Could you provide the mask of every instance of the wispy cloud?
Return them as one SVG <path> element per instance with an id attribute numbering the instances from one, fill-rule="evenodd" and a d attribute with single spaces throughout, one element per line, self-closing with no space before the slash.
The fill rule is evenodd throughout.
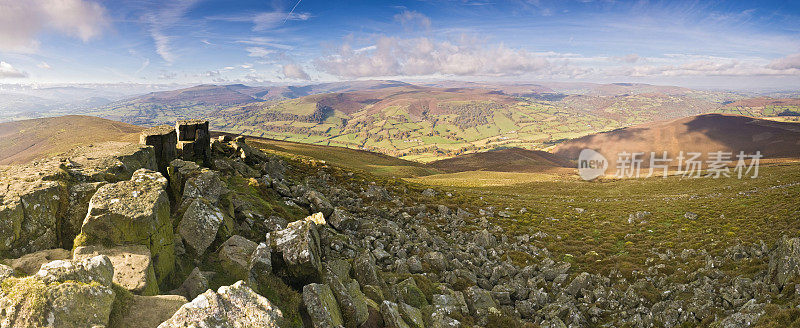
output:
<path id="1" fill-rule="evenodd" d="M 261 47 L 249 47 L 245 49 L 248 53 L 248 56 L 253 57 L 266 57 L 270 55 L 275 53 L 275 51 Z"/>
<path id="2" fill-rule="evenodd" d="M 252 23 L 252 31 L 261 32 L 274 29 L 282 25 L 287 21 L 306 21 L 312 17 L 310 13 L 304 12 L 287 12 L 282 9 L 275 9 L 277 10 L 262 12 L 253 14 L 221 15 L 209 16 L 205 19 L 212 20 L 234 22 Z"/>
<path id="3" fill-rule="evenodd" d="M 291 50 L 295 47 L 288 45 L 284 44 L 275 39 L 264 37 L 252 37 L 247 39 L 234 41 L 237 43 L 248 45 L 264 46 L 284 50 Z"/>
<path id="4" fill-rule="evenodd" d="M 167 30 L 180 21 L 188 10 L 198 2 L 198 0 L 177 0 L 168 2 L 161 6 L 158 10 L 145 14 L 143 18 L 145 22 L 149 25 L 149 33 L 154 42 L 156 52 L 163 60 L 169 64 L 173 63 L 177 58 L 173 51 L 171 44 L 173 38 L 167 34 Z"/>

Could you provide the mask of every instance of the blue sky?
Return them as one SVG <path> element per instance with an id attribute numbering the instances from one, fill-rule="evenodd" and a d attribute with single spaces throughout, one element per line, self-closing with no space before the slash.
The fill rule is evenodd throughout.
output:
<path id="1" fill-rule="evenodd" d="M 0 0 L 0 83 L 241 83 L 254 84 L 287 83 L 296 84 L 357 79 L 456 80 L 513 82 L 557 81 L 640 82 L 698 87 L 742 88 L 797 88 L 800 83 L 800 4 L 796 2 L 702 1 L 693 2 L 603 1 L 381 1 L 219 1 L 215 0 L 127 1 L 69 0 Z"/>

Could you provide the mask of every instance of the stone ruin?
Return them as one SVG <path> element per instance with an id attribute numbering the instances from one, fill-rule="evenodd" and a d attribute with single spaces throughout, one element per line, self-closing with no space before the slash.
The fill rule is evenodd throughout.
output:
<path id="1" fill-rule="evenodd" d="M 140 144 L 153 146 L 158 169 L 166 178 L 168 175 L 167 168 L 170 162 L 177 157 L 177 134 L 175 129 L 167 125 L 163 125 L 147 129 L 140 134 Z"/>
<path id="2" fill-rule="evenodd" d="M 181 120 L 177 121 L 174 128 L 166 125 L 159 126 L 147 129 L 140 134 L 140 144 L 153 146 L 158 167 L 158 169 L 164 176 L 168 176 L 167 168 L 172 160 L 176 158 L 180 158 L 187 161 L 200 162 L 205 165 L 210 165 L 210 139 L 209 124 L 207 120 L 191 119 L 193 120 Z"/>
<path id="3" fill-rule="evenodd" d="M 180 120 L 176 122 L 175 129 L 177 133 L 178 144 L 177 144 L 180 155 L 182 159 L 192 161 L 202 161 L 208 165 L 210 161 L 210 142 L 209 123 L 205 120 L 194 119 L 190 120 Z"/>

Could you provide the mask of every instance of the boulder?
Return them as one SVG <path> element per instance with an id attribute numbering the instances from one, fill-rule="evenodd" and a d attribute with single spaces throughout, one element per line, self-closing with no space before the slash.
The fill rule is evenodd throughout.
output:
<path id="1" fill-rule="evenodd" d="M 76 192 L 75 197 L 70 197 L 71 186 L 86 182 L 120 181 L 130 178 L 135 170 L 142 168 L 155 169 L 152 148 L 129 143 L 115 142 L 107 142 L 98 144 L 78 147 L 58 157 L 22 165 L 9 166 L 0 168 L 0 226 L 0 257 L 18 257 L 25 254 L 48 249 L 71 246 L 71 241 L 64 241 L 74 237 L 77 232 L 78 224 L 85 216 L 90 194 L 94 192 L 92 186 L 84 193 Z"/>
<path id="2" fill-rule="evenodd" d="M 465 294 L 468 307 L 471 314 L 478 317 L 484 317 L 488 315 L 492 309 L 497 310 L 498 306 L 492 297 L 490 292 L 481 288 L 476 286 L 472 286 L 467 289 Z"/>
<path id="3" fill-rule="evenodd" d="M 218 259 L 221 267 L 224 273 L 238 280 L 248 280 L 250 276 L 250 261 L 254 252 L 259 245 L 239 235 L 234 235 L 224 242 L 220 247 L 218 254 Z"/>
<path id="4" fill-rule="evenodd" d="M 326 217 L 330 217 L 334 210 L 334 208 L 330 201 L 321 193 L 317 191 L 314 190 L 306 192 L 305 196 L 308 200 L 310 204 L 310 207 L 313 212 L 321 212 Z"/>
<path id="5" fill-rule="evenodd" d="M 353 271 L 354 277 L 361 286 L 371 285 L 381 287 L 383 287 L 384 283 L 377 274 L 376 261 L 372 253 L 368 251 L 364 251 L 353 260 Z"/>
<path id="6" fill-rule="evenodd" d="M 135 172 L 130 180 L 104 185 L 97 191 L 90 201 L 89 210 L 79 234 L 75 241 L 75 246 L 98 245 L 143 245 L 149 248 L 155 275 L 160 283 L 172 272 L 175 260 L 173 231 L 170 215 L 170 206 L 166 190 L 167 181 L 160 173 L 142 169 Z"/>
<path id="7" fill-rule="evenodd" d="M 217 205 L 220 201 L 228 192 L 220 178 L 218 172 L 206 169 L 202 169 L 190 175 L 184 176 L 182 180 L 183 184 L 181 203 L 185 203 L 187 199 L 191 199 L 204 198 L 212 204 Z"/>
<path id="8" fill-rule="evenodd" d="M 280 263 L 273 263 L 273 267 L 281 267 L 286 269 L 286 272 L 291 279 L 297 282 L 308 281 L 318 281 L 321 268 L 321 253 L 319 235 L 316 229 L 316 224 L 306 220 L 299 220 L 288 224 L 286 229 L 272 232 L 267 234 L 267 243 L 274 252 L 273 259 L 278 259 Z"/>
<path id="9" fill-rule="evenodd" d="M 209 283 L 206 277 L 202 273 L 199 268 L 195 267 L 181 285 L 181 286 L 174 290 L 169 293 L 183 296 L 187 299 L 193 299 L 204 292 L 209 289 Z"/>
<path id="10" fill-rule="evenodd" d="M 408 278 L 396 284 L 397 290 L 400 298 L 406 303 L 417 308 L 421 308 L 428 305 L 426 297 L 418 286 L 413 278 Z"/>
<path id="11" fill-rule="evenodd" d="M 783 236 L 776 244 L 774 248 L 770 253 L 768 270 L 767 281 L 776 285 L 781 289 L 792 279 L 800 275 L 800 238 L 790 238 Z"/>
<path id="12" fill-rule="evenodd" d="M 346 211 L 340 208 L 335 208 L 332 213 L 329 217 L 328 222 L 335 228 L 339 230 L 349 230 L 356 231 L 359 227 L 359 220 L 351 215 Z"/>
<path id="13" fill-rule="evenodd" d="M 324 284 L 311 283 L 303 287 L 303 300 L 307 311 L 314 327 L 316 328 L 339 327 L 343 327 L 344 322 L 336 300 L 330 288 Z"/>
<path id="14" fill-rule="evenodd" d="M 153 328 L 157 327 L 163 322 L 171 318 L 184 304 L 188 302 L 185 297 L 178 295 L 167 295 L 147 296 L 133 295 L 128 309 L 112 327 L 119 328 Z"/>
<path id="15" fill-rule="evenodd" d="M 58 260 L 47 263 L 41 266 L 40 270 L 33 276 L 47 284 L 68 281 L 73 281 L 85 284 L 97 283 L 104 286 L 111 286 L 113 281 L 114 271 L 113 265 L 109 258 L 103 255 L 96 256 L 79 260 Z"/>
<path id="16" fill-rule="evenodd" d="M 145 295 L 155 295 L 159 293 L 158 286 L 151 261 L 151 257 L 149 249 L 143 245 L 127 245 L 107 248 L 103 246 L 85 246 L 77 247 L 74 251 L 73 259 L 78 260 L 93 257 L 99 255 L 107 256 L 110 260 L 114 269 L 113 282 L 130 291 L 136 294 Z"/>
<path id="17" fill-rule="evenodd" d="M 336 300 L 346 327 L 351 328 L 358 327 L 362 324 L 367 321 L 369 315 L 365 296 L 361 292 L 356 281 L 349 278 L 349 276 L 342 276 L 336 273 L 327 265 L 325 265 L 324 276 L 324 281 L 330 288 Z"/>
<path id="18" fill-rule="evenodd" d="M 256 278 L 265 275 L 272 274 L 272 263 L 271 259 L 272 253 L 271 249 L 264 243 L 259 243 L 254 251 L 250 260 L 249 267 L 250 278 Z"/>
<path id="19" fill-rule="evenodd" d="M 310 215 L 303 220 L 308 221 L 309 221 L 313 223 L 318 226 L 322 226 L 327 224 L 327 223 L 322 212 L 318 212 L 311 215 Z"/>
<path id="20" fill-rule="evenodd" d="M 385 327 L 390 328 L 410 328 L 410 326 L 404 321 L 400 312 L 397 304 L 389 301 L 383 301 L 381 306 L 381 310 L 383 317 Z"/>
<path id="21" fill-rule="evenodd" d="M 223 221 L 224 216 L 220 209 L 213 205 L 207 200 L 203 198 L 198 198 L 192 200 L 177 227 L 177 232 L 181 237 L 185 246 L 188 246 L 196 256 L 202 256 L 215 239 L 219 228 Z"/>
<path id="22" fill-rule="evenodd" d="M 196 163 L 179 159 L 171 160 L 168 170 L 169 175 L 171 199 L 177 202 L 182 200 L 183 191 L 186 181 L 200 171 L 200 167 Z"/>
<path id="23" fill-rule="evenodd" d="M 400 303 L 398 306 L 401 316 L 408 325 L 412 328 L 424 328 L 425 326 L 421 310 L 411 306 L 405 303 Z"/>
<path id="24" fill-rule="evenodd" d="M 36 275 L 24 278 L 6 278 L 0 291 L 0 321 L 3 327 L 82 327 L 107 326 L 115 297 L 115 293 L 111 287 L 113 268 L 109 259 L 103 255 L 79 261 L 59 260 L 44 264 Z"/>
<path id="25" fill-rule="evenodd" d="M 458 291 L 454 291 L 446 288 L 441 288 L 440 294 L 433 294 L 432 301 L 435 311 L 441 311 L 448 315 L 456 314 L 463 315 L 468 315 L 469 313 L 468 307 L 462 292 Z"/>
<path id="26" fill-rule="evenodd" d="M 158 328 L 185 327 L 209 327 L 258 328 L 276 328 L 281 326 L 283 322 L 283 313 L 267 299 L 257 294 L 241 280 L 232 285 L 220 287 L 216 292 L 209 290 L 198 296 L 178 309 L 172 317 L 160 324 Z"/>
<path id="27" fill-rule="evenodd" d="M 246 163 L 250 165 L 257 165 L 265 162 L 269 159 L 267 154 L 262 151 L 247 144 L 243 136 L 238 136 L 230 144 L 240 158 Z"/>
<path id="28" fill-rule="evenodd" d="M 39 271 L 40 267 L 44 264 L 52 261 L 59 260 L 70 259 L 71 255 L 70 251 L 63 249 L 50 249 L 24 255 L 19 258 L 10 260 L 9 263 L 12 268 L 16 271 L 26 275 L 32 275 Z"/>

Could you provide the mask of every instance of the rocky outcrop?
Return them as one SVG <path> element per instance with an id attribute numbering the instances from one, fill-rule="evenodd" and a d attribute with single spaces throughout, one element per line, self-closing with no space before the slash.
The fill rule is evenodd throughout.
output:
<path id="1" fill-rule="evenodd" d="M 59 260 L 45 264 L 36 275 L 25 278 L 16 278 L 12 277 L 4 279 L 0 291 L 0 321 L 3 327 L 40 327 L 44 326 L 61 327 L 71 327 L 104 326 L 108 325 L 115 293 L 111 287 L 113 268 L 109 259 L 103 256 L 99 256 L 79 261 Z"/>
<path id="2" fill-rule="evenodd" d="M 129 179 L 135 170 L 142 168 L 156 169 L 152 148 L 128 143 L 107 142 L 94 145 L 78 147 L 63 155 L 49 159 L 24 165 L 0 168 L 0 255 L 7 257 L 15 257 L 42 250 L 61 247 L 70 247 L 87 208 L 90 196 L 99 185 L 107 181 L 115 182 Z"/>
<path id="3" fill-rule="evenodd" d="M 76 247 L 73 253 L 73 259 L 80 260 L 78 259 L 90 258 L 99 255 L 103 255 L 109 258 L 114 269 L 113 282 L 130 291 L 136 294 L 148 296 L 149 295 L 157 295 L 159 290 L 151 260 L 151 256 L 149 248 L 143 245 L 127 245 L 125 246 L 108 247 L 100 246 L 84 246 Z"/>
<path id="4" fill-rule="evenodd" d="M 209 290 L 198 296 L 190 302 L 185 304 L 169 319 L 157 327 L 161 328 L 184 327 L 220 327 L 277 328 L 282 324 L 283 318 L 282 312 L 268 300 L 247 287 L 242 280 L 232 285 L 220 287 L 216 292 Z"/>
<path id="5" fill-rule="evenodd" d="M 176 123 L 175 131 L 177 131 L 178 149 L 179 155 L 181 159 L 189 161 L 200 161 L 207 165 L 211 165 L 211 154 L 210 141 L 209 124 L 207 120 L 181 120 Z"/>
<path id="6" fill-rule="evenodd" d="M 168 174 L 167 170 L 169 163 L 177 157 L 177 132 L 173 127 L 164 125 L 145 129 L 140 135 L 140 144 L 152 146 L 158 170 L 160 172 L 166 177 Z"/>
<path id="7" fill-rule="evenodd" d="M 175 261 L 172 222 L 170 216 L 170 205 L 166 190 L 167 180 L 159 173 L 144 169 L 140 169 L 134 173 L 130 180 L 105 185 L 99 189 L 91 199 L 88 212 L 79 236 L 75 240 L 75 246 L 96 245 L 143 245 L 149 248 L 156 277 L 160 283 L 169 276 L 173 269 Z"/>
<path id="8" fill-rule="evenodd" d="M 57 228 L 60 216 L 67 210 L 67 188 L 64 182 L 54 180 L 62 178 L 63 174 L 53 162 L 21 168 L 14 168 L 4 171 L 0 180 L 0 190 L 3 191 L 0 208 L 0 251 L 7 257 L 14 257 L 37 251 L 59 247 Z"/>

